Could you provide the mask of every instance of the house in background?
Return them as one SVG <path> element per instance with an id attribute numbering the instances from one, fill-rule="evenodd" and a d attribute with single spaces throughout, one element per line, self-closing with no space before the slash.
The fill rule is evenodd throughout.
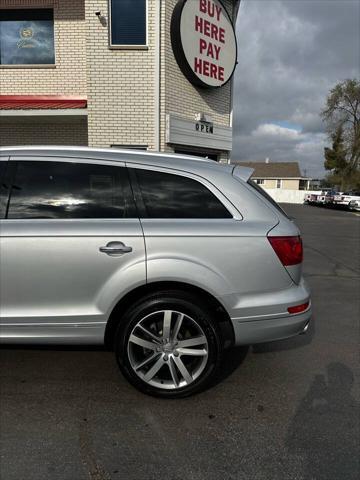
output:
<path id="1" fill-rule="evenodd" d="M 324 180 L 322 179 L 311 179 L 309 183 L 309 189 L 312 190 L 320 190 L 323 185 L 322 184 Z"/>
<path id="2" fill-rule="evenodd" d="M 267 160 L 266 162 L 241 162 L 233 161 L 231 163 L 254 169 L 252 176 L 252 179 L 264 189 L 304 190 L 309 188 L 310 179 L 301 175 L 299 166 L 297 162 L 271 162 Z"/>

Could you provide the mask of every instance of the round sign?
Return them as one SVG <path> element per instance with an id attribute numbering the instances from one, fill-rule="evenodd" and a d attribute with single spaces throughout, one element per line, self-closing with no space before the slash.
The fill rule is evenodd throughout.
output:
<path id="1" fill-rule="evenodd" d="M 179 0 L 173 11 L 171 22 L 171 42 L 174 55 L 181 70 L 191 83 L 206 88 L 214 88 L 223 86 L 232 78 L 237 62 L 237 47 L 234 27 L 228 13 L 220 0 Z"/>

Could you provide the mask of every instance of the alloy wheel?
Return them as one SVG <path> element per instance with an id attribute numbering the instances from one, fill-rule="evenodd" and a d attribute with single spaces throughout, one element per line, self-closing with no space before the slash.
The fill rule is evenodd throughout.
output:
<path id="1" fill-rule="evenodd" d="M 129 336 L 127 347 L 129 361 L 133 370 L 143 381 L 152 386 L 163 389 L 177 389 L 187 386 L 196 380 L 202 373 L 208 360 L 208 344 L 207 339 L 200 325 L 191 317 L 181 312 L 170 310 L 161 310 L 149 314 L 136 323 Z"/>

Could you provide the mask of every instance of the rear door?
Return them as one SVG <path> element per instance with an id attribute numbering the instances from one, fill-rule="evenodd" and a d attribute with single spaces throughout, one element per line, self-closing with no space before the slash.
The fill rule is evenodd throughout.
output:
<path id="1" fill-rule="evenodd" d="M 147 262 L 147 282 L 166 281 L 176 281 L 197 286 L 216 296 L 221 296 L 243 292 L 249 293 L 261 291 L 269 291 L 273 288 L 273 272 L 278 271 L 276 288 L 286 288 L 292 283 L 284 268 L 279 269 L 277 260 L 265 235 L 279 220 L 269 211 L 269 218 L 261 224 L 250 220 L 241 220 L 240 214 L 219 189 L 201 177 L 194 175 L 160 169 L 140 167 L 129 168 L 146 242 Z"/>
<path id="2" fill-rule="evenodd" d="M 1 317 L 0 336 L 5 341 L 17 340 L 49 342 L 102 342 L 107 319 L 118 299 L 133 287 L 145 283 L 146 279 L 144 240 L 141 227 L 133 202 L 126 168 L 119 162 L 114 163 L 80 159 L 23 157 L 10 159 L 9 168 L 13 179 L 5 219 L 0 220 L 0 249 L 1 253 L 0 286 Z"/>

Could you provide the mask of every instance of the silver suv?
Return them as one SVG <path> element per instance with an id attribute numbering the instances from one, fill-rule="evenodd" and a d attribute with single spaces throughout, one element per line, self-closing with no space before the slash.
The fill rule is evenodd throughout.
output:
<path id="1" fill-rule="evenodd" d="M 125 151 L 54 147 L 0 148 L 0 267 L 0 339 L 1 343 L 64 344 L 105 344 L 113 348 L 121 371 L 132 384 L 143 392 L 164 397 L 182 397 L 201 390 L 211 383 L 219 369 L 224 348 L 282 339 L 307 331 L 311 313 L 309 291 L 302 277 L 302 244 L 298 229 L 271 198 L 249 180 L 252 170 L 193 157 Z"/>

